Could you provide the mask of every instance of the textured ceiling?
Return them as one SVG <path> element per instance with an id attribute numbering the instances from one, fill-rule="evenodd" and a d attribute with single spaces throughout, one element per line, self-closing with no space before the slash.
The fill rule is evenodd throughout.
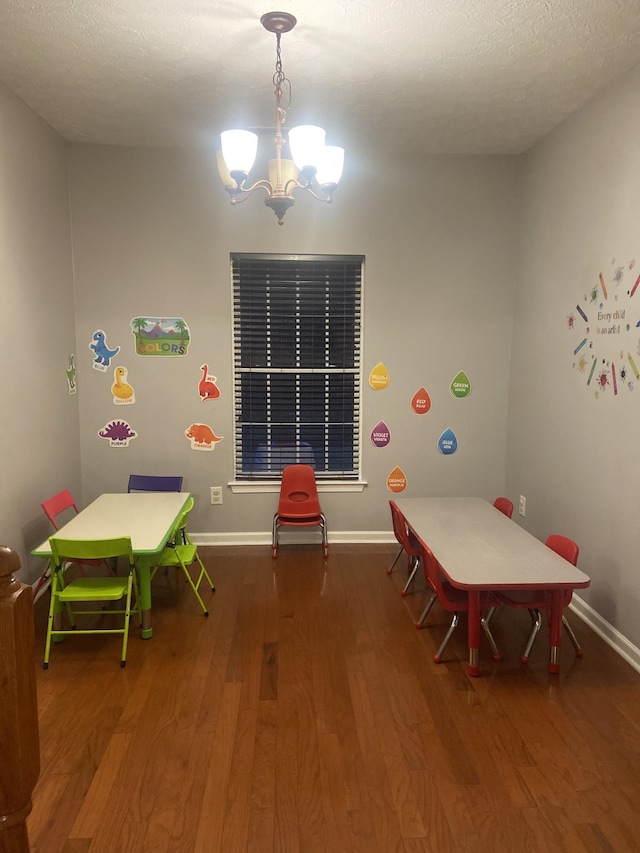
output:
<path id="1" fill-rule="evenodd" d="M 296 15 L 299 25 L 282 38 L 283 69 L 293 86 L 287 125 L 311 122 L 323 125 L 332 143 L 404 153 L 521 153 L 618 76 L 640 63 L 640 0 L 312 0 L 287 0 L 278 8 Z M 0 7 L 0 80 L 69 141 L 131 145 L 182 145 L 214 138 L 217 132 L 231 126 L 272 127 L 274 122 L 273 74 L 275 63 L 275 37 L 261 28 L 260 15 L 275 8 L 267 0 L 235 2 L 215 0 L 2 0 Z"/>

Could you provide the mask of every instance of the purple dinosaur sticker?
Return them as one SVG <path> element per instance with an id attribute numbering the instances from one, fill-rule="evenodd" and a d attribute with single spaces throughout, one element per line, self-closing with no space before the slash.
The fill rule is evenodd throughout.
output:
<path id="1" fill-rule="evenodd" d="M 124 447 L 128 446 L 130 440 L 136 438 L 138 434 L 133 430 L 129 424 L 121 420 L 114 420 L 107 423 L 98 433 L 99 437 L 110 441 L 110 447 Z"/>

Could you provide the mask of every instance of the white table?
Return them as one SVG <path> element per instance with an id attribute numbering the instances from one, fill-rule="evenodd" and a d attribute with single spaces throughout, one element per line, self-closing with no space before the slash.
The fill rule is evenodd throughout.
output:
<path id="1" fill-rule="evenodd" d="M 167 540 L 190 498 L 189 493 L 162 492 L 103 494 L 52 535 L 57 538 L 80 540 L 116 538 L 128 535 L 131 539 L 133 552 L 136 558 L 142 614 L 142 636 L 147 639 L 153 635 L 150 621 L 151 601 L 151 586 L 150 573 L 165 545 Z M 30 553 L 50 559 L 51 547 L 48 539 Z"/>
<path id="2" fill-rule="evenodd" d="M 451 584 L 467 591 L 469 599 L 468 630 L 469 658 L 469 675 L 479 675 L 478 654 L 480 627 L 479 590 L 522 590 L 545 589 L 551 593 L 552 603 L 549 619 L 550 631 L 550 672 L 559 672 L 559 654 L 562 630 L 563 595 L 565 591 L 589 586 L 590 578 L 483 499 L 465 497 L 461 498 L 398 498 L 395 502 L 413 532 L 429 546 Z"/>

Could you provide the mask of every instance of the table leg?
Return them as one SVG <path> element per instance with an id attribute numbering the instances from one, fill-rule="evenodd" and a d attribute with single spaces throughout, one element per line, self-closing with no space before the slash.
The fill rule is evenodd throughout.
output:
<path id="1" fill-rule="evenodd" d="M 549 615 L 550 655 L 548 667 L 550 672 L 558 674 L 560 670 L 560 650 L 562 631 L 563 589 L 553 589 L 551 593 L 552 599 L 551 607 Z"/>
<path id="2" fill-rule="evenodd" d="M 468 674 L 474 677 L 479 676 L 479 651 L 480 629 L 479 591 L 468 590 L 468 643 L 469 651 Z"/>
<path id="3" fill-rule="evenodd" d="M 152 637 L 153 631 L 151 624 L 151 559 L 143 557 L 138 557 L 137 562 L 137 567 L 139 586 L 139 591 L 141 610 L 141 634 L 142 638 L 147 639 Z"/>

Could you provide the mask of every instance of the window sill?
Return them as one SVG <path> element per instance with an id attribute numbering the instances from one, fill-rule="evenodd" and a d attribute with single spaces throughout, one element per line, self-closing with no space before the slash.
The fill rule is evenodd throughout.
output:
<path id="1" fill-rule="evenodd" d="M 232 481 L 227 484 L 234 494 L 253 493 L 280 493 L 281 484 L 279 480 L 272 480 L 268 481 Z M 340 492 L 341 493 L 357 493 L 362 492 L 367 485 L 367 481 L 350 481 L 326 480 L 324 481 L 317 481 L 317 489 L 318 493 Z"/>

